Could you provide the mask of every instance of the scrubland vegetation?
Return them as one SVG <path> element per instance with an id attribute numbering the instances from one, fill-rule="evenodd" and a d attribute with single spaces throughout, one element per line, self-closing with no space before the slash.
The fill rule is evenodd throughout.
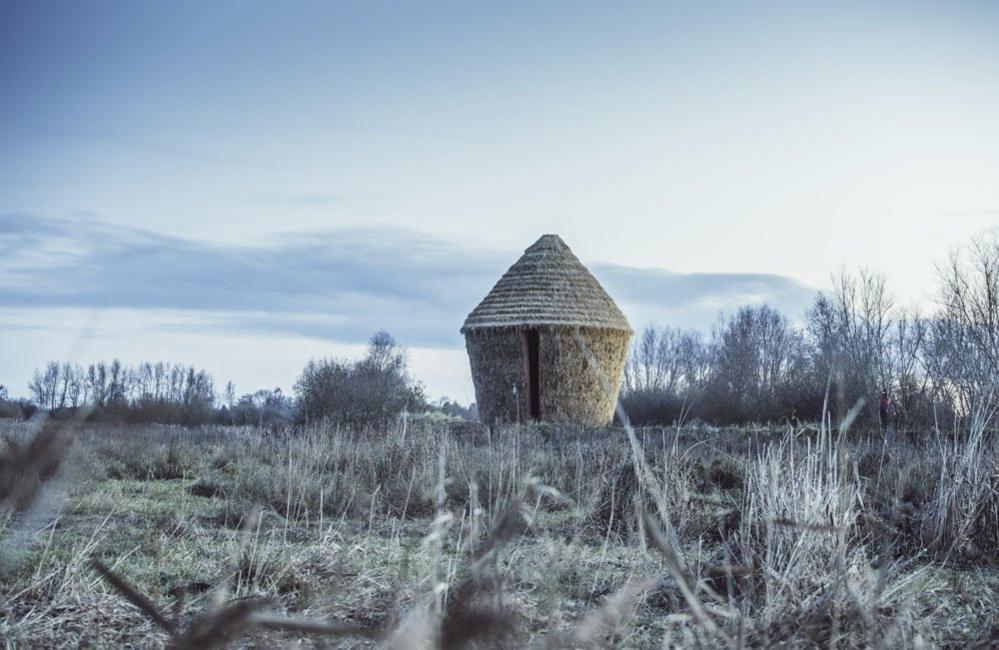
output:
<path id="1" fill-rule="evenodd" d="M 885 445 L 880 437 L 828 427 L 785 430 L 754 428 L 579 431 L 540 426 L 489 431 L 439 418 L 404 420 L 389 428 L 362 431 L 320 423 L 276 433 L 261 428 L 74 425 L 58 424 L 51 440 L 27 424 L 2 424 L 7 476 L 17 462 L 20 489 L 0 486 L 0 498 L 7 497 L 0 588 L 0 637 L 10 646 L 190 645 L 186 635 L 201 634 L 200 641 L 268 647 L 292 643 L 403 647 L 494 647 L 808 646 L 963 647 L 998 643 L 999 455 L 983 429 Z M 159 624 L 131 602 L 128 589 L 143 595 L 170 625 Z M 67 440 L 60 472 L 37 461 L 63 449 L 54 440 Z M 99 574 L 95 558 L 127 586 L 125 593 Z M 32 455 L 20 445 L 37 440 Z"/>

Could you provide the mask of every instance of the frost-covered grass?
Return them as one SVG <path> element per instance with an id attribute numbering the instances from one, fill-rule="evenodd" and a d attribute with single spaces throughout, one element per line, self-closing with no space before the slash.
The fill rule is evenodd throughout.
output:
<path id="1" fill-rule="evenodd" d="M 265 596 L 267 613 L 371 632 L 319 637 L 307 629 L 277 630 L 258 625 L 235 626 L 229 642 L 265 648 L 300 641 L 306 645 L 421 647 L 428 644 L 583 647 L 740 646 L 960 646 L 996 642 L 999 539 L 996 448 L 984 438 L 902 441 L 888 449 L 878 440 L 836 431 L 638 430 L 632 442 L 624 430 L 580 431 L 558 426 L 487 432 L 429 420 L 382 432 L 353 432 L 319 426 L 291 431 L 92 426 L 74 427 L 60 471 L 28 509 L 10 513 L 1 521 L 0 636 L 8 646 L 164 646 L 172 638 L 96 573 L 90 560 L 99 560 L 184 628 L 203 613 Z M 0 423 L 4 447 L 34 435 L 29 424 Z"/>

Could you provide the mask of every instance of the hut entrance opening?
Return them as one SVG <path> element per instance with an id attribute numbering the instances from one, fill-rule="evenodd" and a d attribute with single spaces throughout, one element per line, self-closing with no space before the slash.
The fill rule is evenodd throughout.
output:
<path id="1" fill-rule="evenodd" d="M 539 343 L 540 337 L 537 329 L 528 329 L 525 333 L 526 344 L 527 368 L 528 398 L 529 413 L 532 420 L 540 420 L 540 382 Z"/>

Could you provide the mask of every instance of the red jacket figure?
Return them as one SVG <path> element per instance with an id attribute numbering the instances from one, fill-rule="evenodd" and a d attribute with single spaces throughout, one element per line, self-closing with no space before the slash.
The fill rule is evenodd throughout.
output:
<path id="1" fill-rule="evenodd" d="M 886 390 L 882 390 L 879 403 L 879 412 L 881 428 L 883 434 L 887 434 L 889 423 L 890 407 L 891 403 Z"/>

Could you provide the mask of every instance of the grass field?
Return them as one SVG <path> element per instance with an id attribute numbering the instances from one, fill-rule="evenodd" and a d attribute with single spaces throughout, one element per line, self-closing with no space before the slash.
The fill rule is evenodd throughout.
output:
<path id="1" fill-rule="evenodd" d="M 957 441 L 934 434 L 894 442 L 890 449 L 858 432 L 685 429 L 578 431 L 546 427 L 487 432 L 442 421 L 415 421 L 387 432 L 351 432 L 319 426 L 290 432 L 224 428 L 192 430 L 164 427 L 75 426 L 58 474 L 28 509 L 10 509 L 0 524 L 0 636 L 6 647 L 162 646 L 207 623 L 209 641 L 252 646 L 418 647 L 439 646 L 648 647 L 692 646 L 989 647 L 999 643 L 999 466 L 995 448 L 975 436 Z M 94 568 L 95 558 L 151 602 L 178 629 L 172 634 L 138 609 Z M 30 439 L 38 425 L 0 421 L 1 450 Z M 233 625 L 209 618 L 228 606 Z"/>

